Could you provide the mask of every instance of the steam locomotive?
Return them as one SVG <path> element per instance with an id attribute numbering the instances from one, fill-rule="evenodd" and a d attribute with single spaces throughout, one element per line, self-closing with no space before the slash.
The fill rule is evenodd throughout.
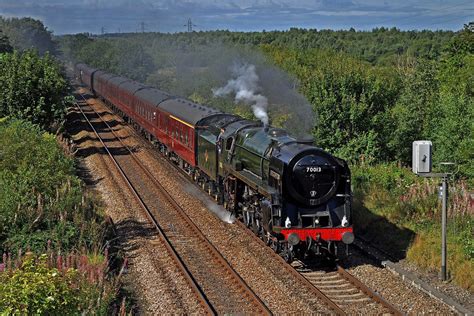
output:
<path id="1" fill-rule="evenodd" d="M 247 120 L 235 115 L 221 112 L 208 106 L 201 105 L 125 78 L 92 68 L 84 64 L 76 64 L 77 77 L 96 95 L 100 97 L 124 118 L 136 126 L 158 147 L 160 151 L 187 173 L 204 189 L 229 211 L 235 214 L 252 230 L 288 261 L 311 254 L 337 254 L 338 246 L 351 244 L 354 239 L 351 215 L 352 200 L 350 171 L 345 161 L 337 158 L 305 141 L 298 141 L 282 129 L 266 126 L 259 122 Z"/>

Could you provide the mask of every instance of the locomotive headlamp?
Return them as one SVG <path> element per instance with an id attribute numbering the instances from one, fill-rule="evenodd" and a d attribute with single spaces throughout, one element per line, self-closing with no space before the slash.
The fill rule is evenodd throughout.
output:
<path id="1" fill-rule="evenodd" d="M 315 224 L 318 225 L 319 223 L 319 217 L 316 217 L 315 220 Z"/>
<path id="2" fill-rule="evenodd" d="M 300 240 L 299 236 L 295 233 L 291 233 L 290 235 L 289 233 L 287 240 L 288 238 L 288 243 L 293 246 L 296 246 L 300 241 Z"/>
<path id="3" fill-rule="evenodd" d="M 353 242 L 355 238 L 354 234 L 351 232 L 344 232 L 342 235 L 342 239 L 343 243 L 348 244 L 354 243 Z"/>

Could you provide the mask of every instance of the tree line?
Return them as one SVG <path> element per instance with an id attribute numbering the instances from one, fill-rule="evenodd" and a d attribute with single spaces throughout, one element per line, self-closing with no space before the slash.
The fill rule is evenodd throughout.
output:
<path id="1" fill-rule="evenodd" d="M 284 31 L 246 33 L 221 31 L 169 34 L 149 33 L 93 38 L 85 35 L 65 36 L 60 39 L 61 49 L 68 58 L 95 66 L 222 109 L 242 113 L 242 108 L 231 101 L 218 100 L 212 96 L 212 88 L 222 84 L 221 75 L 214 69 L 223 59 L 222 55 L 259 62 L 262 58 L 253 58 L 249 51 L 261 53 L 265 56 L 260 69 L 273 65 L 283 69 L 294 79 L 295 86 L 310 102 L 316 117 L 311 131 L 317 145 L 355 163 L 397 162 L 403 165 L 411 164 L 411 141 L 418 139 L 432 139 L 435 145 L 435 161 L 454 161 L 459 165 L 461 174 L 472 177 L 474 173 L 472 164 L 473 126 L 473 33 L 467 27 L 460 31 L 401 31 L 397 29 L 378 28 L 369 32 L 292 29 Z M 272 122 L 284 121 L 290 113 L 275 111 Z"/>

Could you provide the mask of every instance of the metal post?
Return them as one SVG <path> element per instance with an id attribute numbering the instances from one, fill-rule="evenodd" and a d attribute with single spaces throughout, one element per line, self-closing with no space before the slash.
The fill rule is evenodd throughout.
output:
<path id="1" fill-rule="evenodd" d="M 441 278 L 443 281 L 447 280 L 447 246 L 446 242 L 447 238 L 447 210 L 448 190 L 447 175 L 443 176 L 442 189 L 443 196 L 442 205 L 442 236 L 441 271 Z"/>

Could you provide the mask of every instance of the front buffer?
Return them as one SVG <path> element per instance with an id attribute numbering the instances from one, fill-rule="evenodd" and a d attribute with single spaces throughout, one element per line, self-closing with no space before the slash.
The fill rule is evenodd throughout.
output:
<path id="1" fill-rule="evenodd" d="M 291 253 L 290 257 L 296 256 L 301 257 L 311 253 L 317 255 L 326 255 L 330 257 L 337 256 L 338 248 L 339 245 L 346 245 L 346 252 L 347 250 L 347 246 L 354 241 L 353 227 L 337 227 L 335 228 L 282 228 L 280 232 L 284 239 L 287 243 L 288 247 L 287 251 Z"/>

